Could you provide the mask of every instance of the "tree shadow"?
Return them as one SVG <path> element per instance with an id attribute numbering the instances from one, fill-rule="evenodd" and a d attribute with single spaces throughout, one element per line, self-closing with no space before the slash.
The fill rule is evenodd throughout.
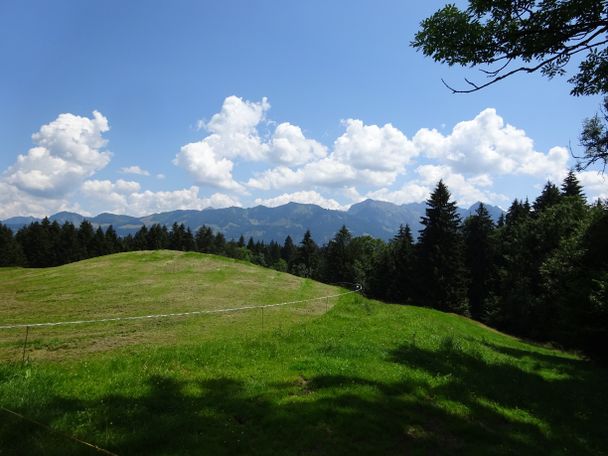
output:
<path id="1" fill-rule="evenodd" d="M 528 358 L 545 365 L 557 366 L 563 370 L 567 370 L 572 373 L 589 370 L 588 368 L 595 365 L 592 361 L 585 359 L 568 358 L 558 354 L 543 353 L 521 349 L 511 346 L 502 345 L 482 339 L 481 343 L 492 350 L 517 359 Z M 535 343 L 527 340 L 526 344 L 535 345 Z M 478 339 L 474 342 L 480 342 Z M 546 348 L 541 346 L 540 348 Z"/>
<path id="2" fill-rule="evenodd" d="M 550 382 L 512 366 L 491 364 L 447 345 L 437 352 L 404 345 L 390 353 L 390 362 L 409 365 L 433 376 L 408 376 L 405 380 L 379 381 L 345 375 L 319 375 L 309 378 L 297 377 L 294 381 L 267 385 L 261 394 L 254 393 L 243 380 L 221 377 L 205 380 L 179 381 L 169 376 L 152 376 L 145 381 L 146 393 L 138 397 L 110 394 L 96 401 L 85 401 L 69 397 L 56 397 L 35 413 L 38 420 L 48 423 L 78 422 L 72 433 L 118 454 L 253 454 L 257 455 L 412 454 L 600 454 L 607 446 L 603 436 L 590 431 L 582 437 L 563 431 L 569 424 L 579 432 L 587 427 L 601 430 L 601 425 L 591 422 L 605 417 L 605 400 L 598 400 L 594 410 L 580 410 L 594 403 L 589 396 L 597 393 L 574 380 Z M 0 454 L 45 454 L 52 455 L 89 454 L 87 449 L 55 436 L 44 437 L 43 433 L 16 420 L 0 425 L 1 442 L 9 442 Z M 546 423 L 543 428 L 535 419 Z M 581 402 L 573 401 L 579 394 Z"/>
<path id="3" fill-rule="evenodd" d="M 539 453 L 572 454 L 605 454 L 608 448 L 608 440 L 601 424 L 608 422 L 607 400 L 605 390 L 608 380 L 608 371 L 593 369 L 583 361 L 507 347 L 485 342 L 486 347 L 519 360 L 525 357 L 533 359 L 536 369 L 548 368 L 556 375 L 552 378 L 546 378 L 538 372 L 533 372 L 517 367 L 517 362 L 503 362 L 489 361 L 477 351 L 465 351 L 450 337 L 444 337 L 440 350 L 429 350 L 409 345 L 402 345 L 391 353 L 390 359 L 395 362 L 423 370 L 439 379 L 450 379 L 427 387 L 426 393 L 434 397 L 461 403 L 469 409 L 471 418 L 486 423 L 495 423 L 501 431 L 495 436 L 504 438 L 510 435 L 514 444 L 526 434 L 528 442 L 533 446 L 538 446 Z"/>

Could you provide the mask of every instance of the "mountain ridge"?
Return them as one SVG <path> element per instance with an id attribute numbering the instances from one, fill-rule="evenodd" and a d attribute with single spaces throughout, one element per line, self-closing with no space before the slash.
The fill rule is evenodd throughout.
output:
<path id="1" fill-rule="evenodd" d="M 256 240 L 282 242 L 289 234 L 296 242 L 302 237 L 306 230 L 310 229 L 314 239 L 323 243 L 331 239 L 342 225 L 346 225 L 354 236 L 367 235 L 386 240 L 390 239 L 397 233 L 399 226 L 408 224 L 415 235 L 421 228 L 420 219 L 424 215 L 426 206 L 424 202 L 398 205 L 390 202 L 368 199 L 351 206 L 348 210 L 344 211 L 323 208 L 317 205 L 291 202 L 277 207 L 269 207 L 261 205 L 248 208 L 233 207 L 216 209 L 210 208 L 199 210 L 178 210 L 151 214 L 140 217 L 105 212 L 92 217 L 87 217 L 71 212 L 60 212 L 49 216 L 49 220 L 60 223 L 69 222 L 79 225 L 84 219 L 90 221 L 95 228 L 100 227 L 104 229 L 112 225 L 119 235 L 124 236 L 137 232 L 141 227 L 158 223 L 169 227 L 175 223 L 182 223 L 194 232 L 202 225 L 210 226 L 215 231 L 220 231 L 229 239 L 237 239 L 242 235 L 246 238 L 252 237 Z M 12 217 L 1 222 L 15 231 L 25 225 L 42 219 L 31 217 Z M 484 203 L 492 218 L 496 221 L 504 211 L 499 207 Z M 468 208 L 458 208 L 458 212 L 462 219 L 473 213 L 481 203 L 477 202 Z"/>

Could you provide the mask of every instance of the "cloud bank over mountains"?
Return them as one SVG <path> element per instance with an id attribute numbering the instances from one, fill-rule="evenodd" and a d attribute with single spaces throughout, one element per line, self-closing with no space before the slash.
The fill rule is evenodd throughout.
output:
<path id="1" fill-rule="evenodd" d="M 113 155 L 108 148 L 109 119 L 96 110 L 88 117 L 64 112 L 32 135 L 33 147 L 16 157 L 15 162 L 0 174 L 0 219 L 18 215 L 44 216 L 62 210 L 77 211 L 88 215 L 105 211 L 139 216 L 167 210 L 215 208 L 260 204 L 274 207 L 288 202 L 313 203 L 331 209 L 346 209 L 350 204 L 370 198 L 401 204 L 425 200 L 439 179 L 443 179 L 459 204 L 469 205 L 479 200 L 505 206 L 515 197 L 522 197 L 515 185 L 507 191 L 497 189 L 497 180 L 528 178 L 542 186 L 547 179 L 559 183 L 568 170 L 570 157 L 566 147 L 556 146 L 545 152 L 536 150 L 532 139 L 521 129 L 509 124 L 492 108 L 485 109 L 472 119 L 459 122 L 447 134 L 431 128 L 420 128 L 411 138 L 390 123 L 384 125 L 366 124 L 363 120 L 350 118 L 342 121 L 344 132 L 328 145 L 307 136 L 303 128 L 287 121 L 277 122 L 269 119 L 270 104 L 268 100 L 250 101 L 230 95 L 209 121 L 199 121 L 201 140 L 176 146 L 173 154 L 166 157 L 167 168 L 151 171 L 137 164 L 116 169 L 116 180 L 96 177 L 103 170 L 107 174 Z M 190 181 L 186 187 L 155 191 L 144 188 L 142 181 L 153 178 L 164 179 L 168 168 L 174 166 Z M 608 198 L 608 180 L 594 171 L 584 171 L 578 175 L 590 198 Z"/>

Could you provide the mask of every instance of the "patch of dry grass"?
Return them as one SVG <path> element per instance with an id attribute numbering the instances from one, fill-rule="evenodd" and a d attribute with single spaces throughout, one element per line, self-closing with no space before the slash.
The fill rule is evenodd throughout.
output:
<path id="1" fill-rule="evenodd" d="M 55 268 L 39 269 L 0 269 L 0 325 L 81 320 L 212 310 L 249 306 L 259 306 L 287 301 L 306 299 L 335 294 L 336 288 L 283 273 L 258 267 L 244 262 L 208 255 L 169 251 L 126 253 L 97 258 Z M 26 356 L 37 359 L 60 359 L 85 356 L 92 353 L 133 345 L 156 345 L 191 344 L 220 336 L 237 337 L 248 332 L 287 326 L 321 314 L 327 308 L 324 300 L 263 310 L 257 309 L 227 313 L 194 316 L 30 328 Z M 0 330 L 0 360 L 16 360 L 21 358 L 25 329 Z"/>

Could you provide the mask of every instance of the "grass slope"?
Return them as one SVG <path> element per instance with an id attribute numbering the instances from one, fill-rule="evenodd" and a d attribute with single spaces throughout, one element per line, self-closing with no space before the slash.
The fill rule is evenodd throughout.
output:
<path id="1" fill-rule="evenodd" d="M 337 288 L 268 269 L 257 267 L 249 263 L 211 255 L 170 251 L 124 253 L 92 259 L 55 268 L 38 269 L 0 268 L 0 325 L 100 319 L 111 317 L 125 317 L 262 305 L 311 298 L 339 293 Z M 183 318 L 140 320 L 44 328 L 32 327 L 28 337 L 28 355 L 35 360 L 81 357 L 88 353 L 111 350 L 117 347 L 139 345 L 174 345 L 215 338 L 226 332 L 259 332 L 262 321 L 261 310 Z M 291 324 L 320 314 L 326 310 L 325 300 L 298 306 L 272 308 L 264 311 L 264 324 L 268 327 Z M 20 360 L 25 329 L 0 330 L 0 360 Z"/>
<path id="2" fill-rule="evenodd" d="M 532 345 L 490 330 L 464 318 L 421 308 L 389 305 L 350 295 L 341 298 L 326 315 L 323 307 L 283 309 L 261 326 L 260 315 L 242 315 L 232 324 L 221 317 L 197 318 L 139 328 L 151 341 L 130 334 L 123 342 L 92 351 L 94 332 L 65 348 L 37 347 L 25 367 L 11 360 L 0 364 L 0 405 L 120 454 L 607 454 L 608 448 L 605 426 L 608 421 L 608 400 L 605 393 L 608 372 L 569 354 Z M 5 270 L 0 272 L 1 292 L 14 298 L 13 304 L 2 308 L 2 321 L 29 316 L 17 306 L 27 296 L 32 318 L 63 317 L 60 303 L 46 313 L 41 304 L 64 290 L 60 284 L 70 275 L 81 278 L 87 268 L 105 277 L 114 275 L 100 270 L 109 265 L 125 274 L 112 287 L 85 285 L 65 304 L 65 317 L 94 299 L 99 299 L 92 311 L 112 295 L 128 297 L 129 312 L 146 305 L 146 290 L 134 285 L 169 261 L 175 261 L 176 274 L 149 285 L 152 290 L 169 287 L 157 295 L 161 303 L 168 292 L 180 295 L 170 305 L 184 306 L 193 290 L 181 289 L 193 280 L 176 277 L 198 267 L 216 269 L 214 275 L 200 277 L 199 290 L 212 306 L 214 292 L 206 288 L 224 273 L 228 295 L 240 293 L 238 281 L 252 274 L 259 279 L 249 286 L 259 304 L 282 301 L 284 297 L 321 295 L 332 288 L 244 264 L 206 256 L 162 252 L 114 256 L 49 270 Z M 87 448 L 0 411 L 0 454 L 87 454 Z M 60 341 L 71 336 L 67 327 L 54 336 Z M 192 327 L 197 325 L 211 328 L 198 334 Z M 177 335 L 195 335 L 179 342 Z M 103 329 L 114 337 L 115 332 L 106 325 Z M 46 353 L 64 353 L 54 357 L 42 356 Z M 56 282 L 56 292 L 46 286 Z"/>

